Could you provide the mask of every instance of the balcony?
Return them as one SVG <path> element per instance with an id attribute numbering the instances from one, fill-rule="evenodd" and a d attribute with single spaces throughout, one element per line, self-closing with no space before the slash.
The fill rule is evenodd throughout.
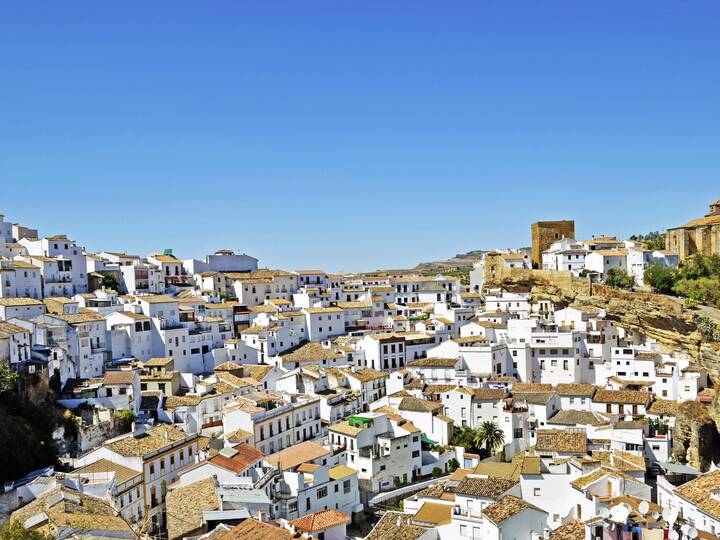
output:
<path id="1" fill-rule="evenodd" d="M 72 283 L 72 276 L 51 275 L 44 278 L 46 284 L 64 283 Z"/>
<path id="2" fill-rule="evenodd" d="M 178 322 L 172 322 L 161 320 L 160 323 L 160 329 L 163 330 L 170 330 L 179 329 L 183 328 L 183 325 Z"/>

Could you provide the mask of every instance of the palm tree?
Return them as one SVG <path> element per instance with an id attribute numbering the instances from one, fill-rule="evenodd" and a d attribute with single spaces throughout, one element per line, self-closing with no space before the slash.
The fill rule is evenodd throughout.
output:
<path id="1" fill-rule="evenodd" d="M 479 448 L 484 447 L 488 455 L 492 455 L 493 451 L 504 443 L 504 432 L 500 429 L 498 425 L 491 421 L 484 421 L 476 431 L 473 443 Z"/>

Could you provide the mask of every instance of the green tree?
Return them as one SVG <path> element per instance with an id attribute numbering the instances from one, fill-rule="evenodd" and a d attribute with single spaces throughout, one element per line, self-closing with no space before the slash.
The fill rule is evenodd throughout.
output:
<path id="1" fill-rule="evenodd" d="M 644 235 L 634 235 L 630 237 L 630 241 L 631 240 L 642 242 L 646 245 L 648 249 L 655 250 L 661 250 L 665 249 L 665 234 L 658 231 L 652 231 Z"/>
<path id="2" fill-rule="evenodd" d="M 11 520 L 4 523 L 0 528 L 0 540 L 51 540 L 52 537 L 41 532 L 27 529 L 19 522 L 15 520 Z"/>
<path id="3" fill-rule="evenodd" d="M 451 446 L 459 446 L 472 453 L 479 453 L 481 448 L 476 445 L 477 435 L 477 431 L 467 426 L 462 426 L 455 430 L 450 442 Z"/>
<path id="4" fill-rule="evenodd" d="M 671 294 L 677 278 L 677 271 L 673 268 L 657 263 L 653 263 L 648 266 L 644 273 L 644 282 L 653 288 L 657 292 L 664 294 Z"/>
<path id="5" fill-rule="evenodd" d="M 107 272 L 102 272 L 102 278 L 101 285 L 108 289 L 117 290 L 118 286 L 118 281 L 116 277 L 113 273 Z"/>
<path id="6" fill-rule="evenodd" d="M 621 289 L 629 289 L 635 285 L 635 279 L 624 270 L 619 268 L 612 268 L 607 272 L 607 276 L 605 280 L 605 284 L 611 287 Z"/>
<path id="7" fill-rule="evenodd" d="M 448 461 L 448 469 L 451 473 L 456 471 L 459 467 L 459 463 L 457 459 L 453 458 Z"/>
<path id="8" fill-rule="evenodd" d="M 492 455 L 495 449 L 504 443 L 504 432 L 493 421 L 484 421 L 476 431 L 476 437 L 474 442 L 477 447 L 483 447 L 488 455 Z"/>
<path id="9" fill-rule="evenodd" d="M 14 388 L 17 382 L 18 378 L 18 373 L 12 369 L 7 365 L 3 363 L 0 363 L 0 394 L 5 392 Z"/>
<path id="10" fill-rule="evenodd" d="M 720 278 L 720 255 L 713 255 L 709 256 L 700 254 L 694 254 L 686 259 L 679 270 L 679 278 L 684 279 L 693 280 L 703 278 Z"/>
<path id="11" fill-rule="evenodd" d="M 436 466 L 432 470 L 432 476 L 435 478 L 437 478 L 442 475 L 442 471 L 443 472 L 441 468 Z"/>

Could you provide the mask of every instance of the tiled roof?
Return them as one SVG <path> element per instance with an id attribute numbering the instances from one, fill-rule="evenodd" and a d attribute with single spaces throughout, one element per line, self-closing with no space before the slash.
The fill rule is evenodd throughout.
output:
<path id="1" fill-rule="evenodd" d="M 505 392 L 503 389 L 483 388 L 478 388 L 472 390 L 472 399 L 477 401 L 484 400 L 499 400 L 504 398 Z"/>
<path id="2" fill-rule="evenodd" d="M 273 368 L 273 366 L 267 365 L 243 365 L 242 367 L 247 375 L 248 375 L 254 379 L 261 381 Z"/>
<path id="3" fill-rule="evenodd" d="M 591 384 L 567 384 L 559 383 L 555 388 L 557 393 L 562 396 L 580 396 L 591 397 L 597 388 Z"/>
<path id="4" fill-rule="evenodd" d="M 525 402 L 529 404 L 540 405 L 546 405 L 556 394 L 553 392 L 513 392 L 513 402 Z"/>
<path id="5" fill-rule="evenodd" d="M 294 536 L 290 531 L 279 527 L 250 518 L 248 518 L 225 534 L 220 536 L 218 540 L 291 540 Z"/>
<path id="6" fill-rule="evenodd" d="M 44 304 L 40 301 L 32 298 L 16 297 L 18 298 L 8 298 L 4 297 L 0 299 L 0 306 L 8 307 L 29 306 L 41 306 Z"/>
<path id="7" fill-rule="evenodd" d="M 357 474 L 358 471 L 349 467 L 345 465 L 338 465 L 329 469 L 329 477 L 334 480 L 338 480 L 346 478 Z"/>
<path id="8" fill-rule="evenodd" d="M 585 540 L 585 526 L 584 522 L 577 520 L 571 520 L 554 530 L 550 535 L 550 540 Z"/>
<path id="9" fill-rule="evenodd" d="M 100 459 L 92 463 L 76 469 L 71 472 L 74 474 L 86 474 L 112 472 L 116 473 L 116 483 L 121 484 L 141 475 L 141 472 L 134 470 L 110 461 L 106 459 Z"/>
<path id="10" fill-rule="evenodd" d="M 264 454 L 247 443 L 243 443 L 232 448 L 235 454 L 230 457 L 220 454 L 220 453 L 209 459 L 210 463 L 233 472 L 238 473 L 243 472 L 255 463 L 263 458 Z"/>
<path id="11" fill-rule="evenodd" d="M 102 534 L 103 531 L 131 533 L 131 529 L 124 519 L 118 516 L 116 511 L 105 502 L 98 498 L 82 494 L 73 489 L 62 486 L 57 486 L 41 494 L 33 501 L 12 513 L 11 519 L 23 523 L 30 518 L 44 512 L 48 518 L 48 522 L 35 530 L 44 533 L 50 533 L 53 538 L 60 529 L 74 528 L 83 531 L 94 530 L 97 536 L 111 536 Z"/>
<path id="12" fill-rule="evenodd" d="M 485 498 L 496 499 L 502 495 L 518 483 L 518 480 L 509 479 L 497 477 L 486 477 L 466 476 L 458 485 L 454 490 L 456 494 L 466 495 Z"/>
<path id="13" fill-rule="evenodd" d="M 651 395 L 649 392 L 633 391 L 629 390 L 612 390 L 600 389 L 595 394 L 592 401 L 599 403 L 635 404 L 645 404 L 650 399 Z"/>
<path id="14" fill-rule="evenodd" d="M 676 416 L 677 415 L 679 403 L 675 401 L 656 398 L 647 410 L 647 414 Z"/>
<path id="15" fill-rule="evenodd" d="M 111 371 L 107 371 L 104 376 L 103 381 L 104 385 L 128 385 L 133 383 L 135 379 L 136 372 L 132 370 L 115 370 Z"/>
<path id="16" fill-rule="evenodd" d="M 407 363 L 407 367 L 446 367 L 450 368 L 455 366 L 459 361 L 456 357 L 455 359 L 445 358 L 421 358 L 419 359 L 413 360 Z"/>
<path id="17" fill-rule="evenodd" d="M 143 363 L 143 367 L 164 367 L 175 361 L 173 357 L 159 357 L 157 358 L 152 358 L 147 361 Z"/>
<path id="18" fill-rule="evenodd" d="M 715 519 L 720 519 L 720 501 L 717 497 L 716 491 L 720 488 L 720 471 L 713 471 L 705 474 L 675 489 L 675 491 L 678 495 L 696 505 L 699 510 Z"/>
<path id="19" fill-rule="evenodd" d="M 458 387 L 454 384 L 435 384 L 433 385 L 427 385 L 423 391 L 424 394 L 438 394 L 448 392 Z M 412 395 L 408 395 L 407 397 Z"/>
<path id="20" fill-rule="evenodd" d="M 323 347 L 321 343 L 317 342 L 308 342 L 301 345 L 291 352 L 281 355 L 280 358 L 282 363 L 319 362 L 332 360 L 341 358 L 342 354 L 335 349 Z"/>
<path id="21" fill-rule="evenodd" d="M 448 524 L 452 521 L 453 505 L 441 503 L 429 502 L 425 502 L 413 517 L 413 522 L 434 527 Z"/>
<path id="22" fill-rule="evenodd" d="M 315 513 L 306 515 L 290 521 L 289 524 L 293 526 L 296 530 L 308 533 L 315 533 L 324 531 L 329 528 L 349 523 L 352 519 L 346 514 L 333 509 L 326 509 Z"/>
<path id="23" fill-rule="evenodd" d="M 307 440 L 306 442 L 297 444 L 268 456 L 264 459 L 271 465 L 286 470 L 291 469 L 303 463 L 312 461 L 330 454 L 330 450 Z"/>
<path id="24" fill-rule="evenodd" d="M 151 304 L 164 303 L 177 303 L 180 301 L 165 294 L 159 294 L 157 295 L 148 295 L 136 296 L 135 298 L 140 301 L 146 302 Z"/>
<path id="25" fill-rule="evenodd" d="M 441 403 L 429 401 L 424 399 L 409 397 L 405 397 L 399 402 L 398 409 L 402 411 L 423 412 L 432 412 L 443 407 Z"/>
<path id="26" fill-rule="evenodd" d="M 368 535 L 365 538 L 365 540 L 416 540 L 428 532 L 428 528 L 412 524 L 413 515 L 390 511 L 385 513 Z"/>
<path id="27" fill-rule="evenodd" d="M 203 526 L 203 512 L 218 510 L 220 506 L 220 500 L 217 494 L 214 478 L 208 477 L 186 485 L 170 490 L 166 496 L 167 524 L 168 536 L 170 540 L 183 538 Z"/>
<path id="28" fill-rule="evenodd" d="M 513 393 L 519 392 L 520 393 L 534 393 L 545 392 L 545 393 L 553 391 L 553 387 L 551 384 L 529 383 L 514 383 L 512 386 Z"/>
<path id="29" fill-rule="evenodd" d="M 129 436 L 106 445 L 106 447 L 115 452 L 126 457 L 141 457 L 169 446 L 177 442 L 185 440 L 190 441 L 196 437 L 189 435 L 170 425 L 160 425 L 149 430 L 141 436 L 137 437 Z"/>
<path id="30" fill-rule="evenodd" d="M 585 431 L 570 431 L 559 429 L 543 429 L 537 431 L 537 436 L 536 449 L 539 451 L 577 453 L 585 453 L 587 449 L 587 436 Z"/>
<path id="31" fill-rule="evenodd" d="M 351 425 L 346 421 L 342 421 L 334 424 L 329 427 L 329 430 L 334 432 L 353 437 L 361 432 L 366 428 Z"/>
<path id="32" fill-rule="evenodd" d="M 370 368 L 360 369 L 354 371 L 347 369 L 341 370 L 341 373 L 346 376 L 354 378 L 364 383 L 379 379 L 383 379 L 389 377 L 388 373 Z"/>
<path id="33" fill-rule="evenodd" d="M 590 411 L 569 409 L 558 411 L 554 416 L 547 420 L 547 424 L 560 425 L 587 425 L 596 426 L 609 424 L 609 418 L 605 415 L 601 413 Z"/>
<path id="34" fill-rule="evenodd" d="M 646 466 L 644 457 L 625 451 L 614 449 L 611 451 L 592 451 L 591 456 L 599 461 L 602 465 L 614 468 L 626 472 L 646 472 Z"/>
<path id="35" fill-rule="evenodd" d="M 581 490 L 605 476 L 611 476 L 615 478 L 621 478 L 642 483 L 641 482 L 626 474 L 618 470 L 602 466 L 588 474 L 577 478 L 569 483 L 570 485 Z"/>
<path id="36" fill-rule="evenodd" d="M 501 499 L 491 504 L 483 510 L 483 514 L 494 523 L 498 525 L 510 518 L 526 509 L 533 509 L 546 514 L 548 513 L 522 499 L 512 496 L 507 495 Z"/>

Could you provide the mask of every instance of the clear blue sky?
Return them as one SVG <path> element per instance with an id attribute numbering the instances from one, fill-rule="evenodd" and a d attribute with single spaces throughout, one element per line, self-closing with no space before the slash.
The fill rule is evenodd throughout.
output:
<path id="1" fill-rule="evenodd" d="M 720 195 L 720 1 L 516 2 L 385 0 L 152 2 L 60 1 L 39 4 L 22 0 L 4 3 L 0 19 L 0 210 L 8 219 L 38 226 L 44 234 L 65 232 L 93 251 L 102 248 L 144 254 L 171 246 L 180 257 L 198 256 L 225 246 L 255 255 L 267 266 L 288 268 L 321 267 L 331 271 L 406 266 L 472 249 L 528 245 L 531 221 L 573 217 L 580 237 L 601 233 L 624 235 L 676 225 L 706 212 L 706 204 Z"/>

